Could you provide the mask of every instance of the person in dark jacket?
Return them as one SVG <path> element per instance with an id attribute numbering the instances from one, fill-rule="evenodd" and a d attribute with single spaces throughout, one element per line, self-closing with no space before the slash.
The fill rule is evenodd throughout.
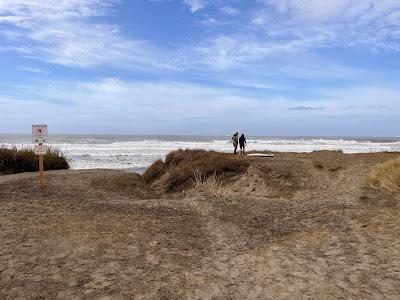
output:
<path id="1" fill-rule="evenodd" d="M 247 145 L 247 142 L 245 137 L 244 134 L 242 134 L 239 139 L 240 151 L 241 154 L 244 154 L 245 152 L 245 145 Z"/>
<path id="2" fill-rule="evenodd" d="M 238 153 L 237 152 L 238 144 L 238 132 L 236 132 L 232 137 L 232 141 L 234 148 L 234 154 Z"/>

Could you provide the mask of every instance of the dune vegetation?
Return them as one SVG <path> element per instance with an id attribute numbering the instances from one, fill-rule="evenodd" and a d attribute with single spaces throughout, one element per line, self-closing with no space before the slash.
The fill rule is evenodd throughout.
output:
<path id="1" fill-rule="evenodd" d="M 227 204 L 235 205 L 239 205 L 240 201 L 240 197 L 233 192 L 230 186 L 224 185 L 222 179 L 214 174 L 207 177 L 200 174 L 196 172 L 193 187 L 185 195 L 197 197 L 202 197 L 220 202 Z"/>
<path id="2" fill-rule="evenodd" d="M 173 192 L 182 191 L 189 187 L 193 187 L 196 180 L 200 175 L 202 183 L 208 178 L 214 176 L 222 180 L 246 171 L 249 165 L 248 161 L 232 154 L 220 153 L 214 151 L 196 150 L 179 150 L 169 153 L 166 157 L 165 162 L 160 160 L 155 162 L 143 175 L 146 182 L 160 190 L 164 191 Z"/>
<path id="3" fill-rule="evenodd" d="M 33 172 L 38 171 L 39 166 L 38 161 L 38 157 L 31 148 L 18 149 L 15 147 L 10 148 L 2 147 L 0 149 L 0 174 L 11 174 L 27 172 Z M 46 155 L 44 155 L 44 170 L 52 170 L 69 169 L 69 165 L 68 160 L 63 154 L 60 150 L 53 148 L 49 147 L 47 151 Z"/>
<path id="4" fill-rule="evenodd" d="M 373 169 L 369 176 L 369 178 L 372 187 L 376 189 L 380 189 L 389 192 L 400 193 L 400 157 L 385 162 L 378 165 Z"/>

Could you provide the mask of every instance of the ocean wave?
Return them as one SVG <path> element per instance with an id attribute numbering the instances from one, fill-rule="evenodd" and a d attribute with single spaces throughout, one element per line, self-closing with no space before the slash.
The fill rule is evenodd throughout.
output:
<path id="1" fill-rule="evenodd" d="M 107 139 L 103 137 L 98 138 L 88 138 L 80 137 L 75 140 L 71 137 L 67 139 L 60 138 L 52 140 L 49 145 L 59 149 L 71 160 L 72 168 L 77 169 L 105 168 L 110 169 L 144 169 L 157 159 L 163 159 L 171 151 L 179 149 L 201 149 L 225 152 L 232 152 L 230 137 L 224 138 L 208 138 L 202 137 L 197 140 L 193 137 L 177 138 L 176 140 L 164 138 L 134 139 L 126 139 L 115 137 Z M 400 152 L 400 140 L 392 138 L 388 139 L 381 138 L 377 139 L 335 138 L 248 138 L 247 150 L 267 150 L 277 152 L 310 152 L 318 150 L 340 150 L 346 153 L 360 153 L 389 151 Z M 31 144 L 25 142 L 17 143 L 0 140 L 0 144 L 9 147 L 14 146 L 18 148 L 31 147 Z"/>

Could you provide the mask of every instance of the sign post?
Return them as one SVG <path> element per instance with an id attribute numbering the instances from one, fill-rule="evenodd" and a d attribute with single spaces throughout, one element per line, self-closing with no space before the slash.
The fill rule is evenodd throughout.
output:
<path id="1" fill-rule="evenodd" d="M 47 125 L 32 125 L 32 137 L 33 143 L 39 144 L 34 146 L 34 153 L 39 156 L 39 185 L 41 189 L 44 189 L 44 165 L 43 156 L 46 154 L 47 148 L 45 145 L 42 145 L 47 142 L 48 136 L 48 130 Z"/>
<path id="2" fill-rule="evenodd" d="M 41 189 L 44 189 L 44 170 L 43 155 L 39 155 L 39 184 Z"/>

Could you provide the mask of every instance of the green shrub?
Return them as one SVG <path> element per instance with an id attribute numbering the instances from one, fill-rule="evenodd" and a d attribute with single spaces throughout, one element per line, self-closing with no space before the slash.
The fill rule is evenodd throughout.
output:
<path id="1" fill-rule="evenodd" d="M 39 167 L 39 158 L 34 154 L 33 149 L 27 148 L 23 149 L 1 147 L 0 150 L 0 174 L 10 174 L 28 172 L 33 172 L 38 171 Z M 54 148 L 48 147 L 47 153 L 44 156 L 44 170 L 50 170 L 69 169 L 69 165 L 68 161 L 64 155 L 59 150 Z"/>

